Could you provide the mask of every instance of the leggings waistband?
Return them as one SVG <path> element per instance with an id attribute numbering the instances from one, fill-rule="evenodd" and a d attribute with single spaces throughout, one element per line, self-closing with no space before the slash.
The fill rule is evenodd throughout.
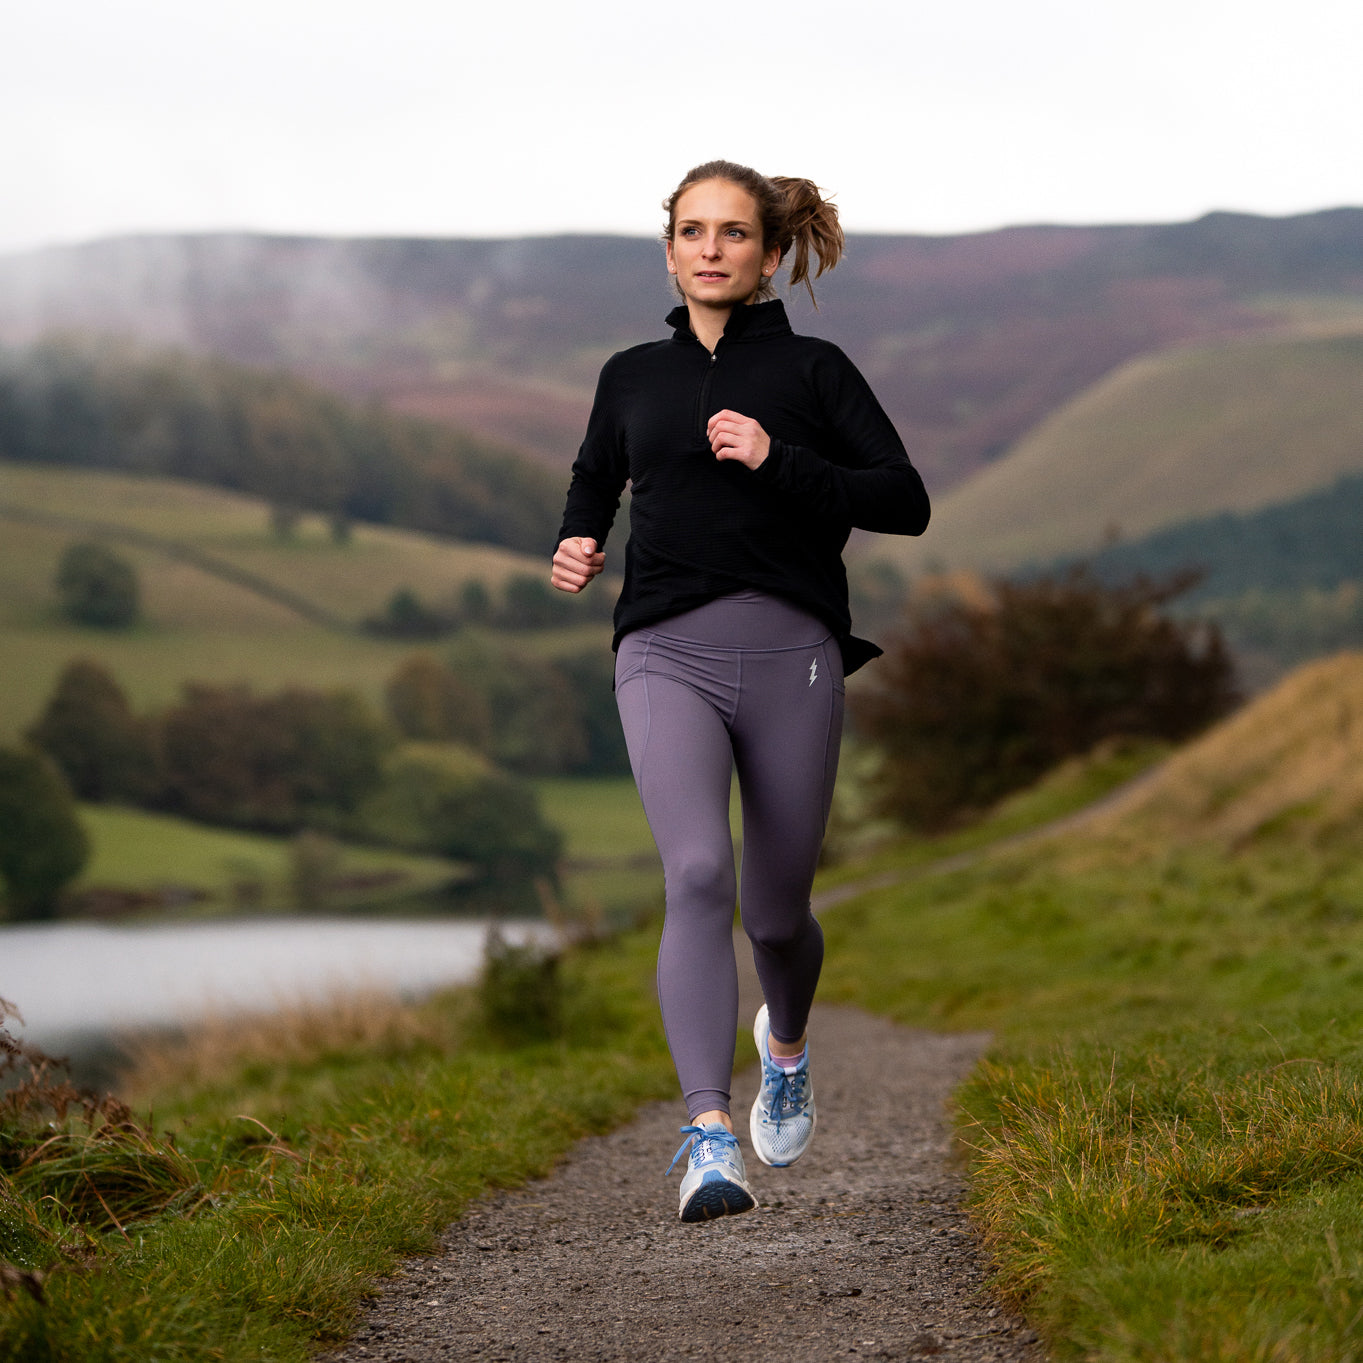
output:
<path id="1" fill-rule="evenodd" d="M 754 590 L 745 590 L 714 599 L 698 607 L 661 621 L 640 631 L 680 642 L 699 644 L 714 648 L 764 651 L 814 646 L 824 642 L 831 636 L 827 626 L 806 611 L 785 600 Z"/>

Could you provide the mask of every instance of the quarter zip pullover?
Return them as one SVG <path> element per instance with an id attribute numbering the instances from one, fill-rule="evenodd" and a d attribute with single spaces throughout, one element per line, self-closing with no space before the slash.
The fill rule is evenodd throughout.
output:
<path id="1" fill-rule="evenodd" d="M 930 518 L 928 496 L 891 423 L 853 363 L 833 343 L 793 334 L 780 300 L 734 308 L 712 354 L 694 337 L 684 305 L 668 314 L 672 337 L 617 353 L 603 366 L 585 439 L 575 460 L 560 537 L 588 536 L 604 547 L 627 481 L 632 490 L 624 585 L 615 610 L 615 646 L 626 633 L 750 587 L 787 599 L 826 623 L 841 643 L 847 673 L 881 651 L 852 634 L 842 550 L 852 529 L 920 535 Z M 770 453 L 758 469 L 715 458 L 705 432 L 710 415 L 726 408 L 755 419 L 771 437 Z"/>

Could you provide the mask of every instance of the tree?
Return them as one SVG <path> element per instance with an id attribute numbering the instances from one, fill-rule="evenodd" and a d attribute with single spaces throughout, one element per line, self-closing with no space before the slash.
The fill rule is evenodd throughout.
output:
<path id="1" fill-rule="evenodd" d="M 563 622 L 568 616 L 570 598 L 555 590 L 543 575 L 514 574 L 504 583 L 502 608 L 498 614 L 498 621 L 503 627 L 514 630 L 543 628 Z"/>
<path id="2" fill-rule="evenodd" d="M 556 864 L 561 851 L 561 835 L 543 820 L 535 791 L 526 783 L 496 771 L 456 772 L 442 762 L 406 753 L 391 764 L 383 787 L 364 807 L 361 817 L 365 832 L 395 846 L 435 853 L 475 864 L 493 879 L 516 882 L 542 877 L 556 883 Z"/>
<path id="3" fill-rule="evenodd" d="M 383 760 L 393 738 L 359 697 L 343 692 L 323 693 L 294 688 L 273 696 L 257 697 L 248 688 L 189 684 L 180 703 L 161 716 L 159 724 L 167 803 L 178 811 L 203 821 L 281 831 L 343 823 L 382 782 Z"/>
<path id="4" fill-rule="evenodd" d="M 411 739 L 464 743 L 480 751 L 487 752 L 491 744 L 491 718 L 486 697 L 460 677 L 456 672 L 429 655 L 417 654 L 406 659 L 386 685 L 385 695 L 389 717 L 403 735 Z"/>
<path id="5" fill-rule="evenodd" d="M 1057 577 L 991 582 L 983 600 L 925 601 L 910 609 L 903 634 L 891 643 L 871 685 L 854 695 L 853 713 L 859 728 L 881 749 L 878 789 L 883 810 L 913 825 L 939 829 L 981 810 L 1031 782 L 1065 758 L 1087 752 L 1107 737 L 1144 735 L 1181 740 L 1227 712 L 1236 701 L 1231 660 L 1215 626 L 1176 620 L 1163 609 L 1197 579 L 1189 574 L 1106 585 L 1081 566 Z"/>
<path id="6" fill-rule="evenodd" d="M 139 589 L 136 574 L 131 565 L 103 544 L 95 541 L 84 541 L 71 544 L 63 554 L 58 567 L 56 585 L 65 615 L 77 624 L 111 629 L 125 628 L 135 623 L 139 614 Z"/>
<path id="7" fill-rule="evenodd" d="M 27 732 L 26 739 L 52 757 L 79 798 L 92 801 L 125 801 L 136 804 L 152 798 L 158 787 L 158 775 L 150 726 L 135 715 L 116 679 L 99 664 L 89 659 L 76 659 L 66 666 L 39 720 Z"/>
<path id="8" fill-rule="evenodd" d="M 454 620 L 428 607 L 414 590 L 408 587 L 401 587 L 391 596 L 383 613 L 369 618 L 363 624 L 368 632 L 382 636 L 401 639 L 433 639 L 452 632 L 457 627 Z"/>
<path id="9" fill-rule="evenodd" d="M 54 915 L 60 890 L 80 873 L 89 859 L 89 840 L 79 821 L 72 793 L 54 762 L 44 754 L 30 749 L 0 747 L 0 873 L 11 915 L 19 920 L 40 920 Z"/>

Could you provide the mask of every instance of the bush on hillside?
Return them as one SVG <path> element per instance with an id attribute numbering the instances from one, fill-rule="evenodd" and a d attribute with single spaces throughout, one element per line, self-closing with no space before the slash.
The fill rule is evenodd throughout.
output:
<path id="1" fill-rule="evenodd" d="M 458 627 L 458 621 L 451 616 L 429 607 L 412 588 L 402 587 L 392 594 L 382 613 L 367 618 L 363 623 L 364 631 L 381 637 L 412 640 L 432 640 L 454 632 Z"/>
<path id="2" fill-rule="evenodd" d="M 527 652 L 506 649 L 484 636 L 464 635 L 453 644 L 445 656 L 456 675 L 483 695 L 491 718 L 491 756 L 500 765 L 522 775 L 553 775 L 585 773 L 588 756 L 588 742 L 582 716 L 582 699 L 559 664 Z"/>
<path id="3" fill-rule="evenodd" d="M 1232 664 L 1216 627 L 1172 619 L 1163 609 L 1192 583 L 1188 575 L 1105 584 L 1080 566 L 1060 575 L 1023 582 L 997 580 L 988 585 L 987 600 L 929 600 L 910 607 L 902 632 L 890 645 L 868 686 L 854 695 L 853 713 L 859 728 L 881 751 L 876 790 L 883 811 L 914 826 L 938 830 L 986 808 L 1003 796 L 1028 784 L 1065 758 L 1087 752 L 1106 737 L 1146 735 L 1180 741 L 1227 712 L 1236 701 Z"/>
<path id="4" fill-rule="evenodd" d="M 494 880 L 514 882 L 543 878 L 556 885 L 562 836 L 544 821 L 534 789 L 524 782 L 492 770 L 456 771 L 440 760 L 406 752 L 391 762 L 382 786 L 361 809 L 359 823 L 367 836 L 406 850 L 430 852 L 476 865 Z"/>
<path id="5" fill-rule="evenodd" d="M 112 675 L 95 661 L 79 658 L 66 665 L 39 720 L 25 733 L 28 740 L 55 760 L 78 798 L 95 802 L 118 801 L 137 804 L 154 798 L 161 788 L 151 726 L 133 713 L 126 696 Z"/>
<path id="6" fill-rule="evenodd" d="M 304 827 L 331 827 L 344 822 L 381 783 L 384 759 L 394 737 L 359 697 L 347 692 L 322 693 L 295 688 L 270 696 L 256 696 L 246 686 L 223 686 L 187 683 L 181 702 L 160 716 L 158 726 L 164 765 L 166 807 L 195 820 L 270 831 L 292 832 Z"/>
<path id="7" fill-rule="evenodd" d="M 386 685 L 385 696 L 389 718 L 403 735 L 409 739 L 462 743 L 483 753 L 491 750 L 491 716 L 486 696 L 463 677 L 430 655 L 418 654 L 405 660 Z"/>
<path id="8" fill-rule="evenodd" d="M 89 840 L 79 821 L 74 798 L 58 767 L 46 755 L 31 749 L 0 747 L 0 878 L 11 918 L 22 920 L 41 920 L 55 915 L 60 891 L 84 869 L 90 854 Z"/>
<path id="9" fill-rule="evenodd" d="M 60 558 L 55 583 L 65 617 L 80 625 L 109 629 L 127 628 L 136 622 L 140 609 L 140 596 L 137 576 L 131 564 L 99 541 L 82 541 L 70 545 Z"/>

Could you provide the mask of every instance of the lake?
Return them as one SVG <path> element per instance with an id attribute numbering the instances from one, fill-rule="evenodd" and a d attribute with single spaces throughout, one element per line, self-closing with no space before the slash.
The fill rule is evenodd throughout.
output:
<path id="1" fill-rule="evenodd" d="M 82 923 L 0 926 L 0 996 L 19 1007 L 25 1024 L 8 1023 L 12 1034 L 46 1049 L 81 1048 L 81 1043 L 137 1029 L 179 1026 L 210 1013 L 257 1011 L 354 988 L 418 995 L 477 976 L 489 920 L 371 920 L 308 918 L 255 919 L 195 923 L 114 926 Z M 522 921 L 500 925 L 511 941 L 550 936 L 545 924 Z"/>

